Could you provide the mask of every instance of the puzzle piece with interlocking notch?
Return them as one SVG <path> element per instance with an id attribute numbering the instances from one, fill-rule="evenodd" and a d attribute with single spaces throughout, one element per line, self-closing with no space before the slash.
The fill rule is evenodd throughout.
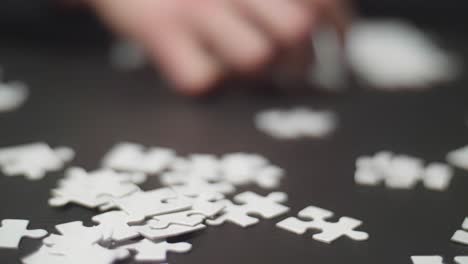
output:
<path id="1" fill-rule="evenodd" d="M 20 242 L 23 237 L 35 238 L 37 239 L 43 237 L 47 235 L 47 231 L 41 229 L 31 230 L 26 229 L 29 223 L 29 220 L 15 219 L 6 219 L 1 221 L 0 232 L 0 248 L 18 248 Z"/>
<path id="2" fill-rule="evenodd" d="M 411 259 L 413 263 L 414 264 L 447 264 L 444 261 L 442 256 L 434 255 L 430 256 L 412 256 Z M 454 262 L 457 264 L 468 264 L 468 256 L 458 256 L 454 258 Z"/>
<path id="3" fill-rule="evenodd" d="M 83 225 L 83 222 L 79 221 L 75 221 L 56 225 L 55 228 L 60 235 L 52 234 L 47 237 L 43 239 L 43 244 L 48 246 L 54 249 L 54 251 L 59 253 L 63 252 L 72 251 L 77 247 L 85 246 L 89 246 L 93 245 L 102 240 L 106 235 L 101 227 L 97 226 L 88 227 Z"/>
<path id="4" fill-rule="evenodd" d="M 468 217 L 466 218 L 465 218 L 463 223 L 462 224 L 462 229 L 455 232 L 451 239 L 451 241 L 466 245 L 468 245 Z"/>
<path id="5" fill-rule="evenodd" d="M 49 200 L 49 205 L 56 207 L 63 206 L 67 204 L 72 203 L 91 208 L 95 208 L 108 202 L 112 199 L 120 198 L 141 190 L 135 183 L 141 183 L 146 179 L 144 175 L 138 174 L 134 174 L 118 173 L 107 169 L 103 169 L 91 172 L 87 172 L 81 168 L 71 168 L 66 171 L 66 177 L 59 181 L 58 188 L 52 190 L 52 196 Z"/>
<path id="6" fill-rule="evenodd" d="M 173 150 L 165 148 L 155 147 L 147 148 L 139 144 L 124 142 L 116 145 L 105 155 L 102 161 L 103 167 L 110 168 L 118 171 L 139 172 L 153 175 L 163 171 L 176 159 L 176 155 Z"/>
<path id="7" fill-rule="evenodd" d="M 168 243 L 165 241 L 152 241 L 148 239 L 144 239 L 140 241 L 133 244 L 128 245 L 121 247 L 123 248 L 136 251 L 135 260 L 138 261 L 165 261 L 167 257 L 167 253 L 170 252 L 185 253 L 191 250 L 191 244 L 185 242 L 173 243 Z"/>
<path id="8" fill-rule="evenodd" d="M 294 217 L 290 217 L 276 224 L 276 226 L 282 229 L 298 234 L 303 234 L 308 230 L 318 230 L 322 231 L 312 236 L 315 240 L 326 243 L 331 243 L 340 237 L 345 236 L 357 241 L 367 240 L 369 236 L 367 232 L 353 230 L 358 227 L 363 223 L 361 221 L 353 218 L 345 217 L 341 217 L 338 222 L 328 222 L 325 220 L 333 216 L 333 212 L 314 206 L 309 206 L 302 210 L 298 214 L 299 218 Z"/>
<path id="9" fill-rule="evenodd" d="M 184 197 L 178 199 L 184 199 L 191 204 L 191 208 L 188 210 L 156 216 L 147 222 L 147 225 L 154 229 L 162 229 L 166 228 L 170 225 L 175 224 L 189 226 L 195 226 L 201 224 L 206 218 L 210 218 L 221 212 L 225 207 L 223 204 L 217 201 L 217 197 L 207 196 L 199 196 L 194 198 L 190 197 Z"/>
<path id="10" fill-rule="evenodd" d="M 128 214 L 129 218 L 129 223 L 138 223 L 143 221 L 148 218 L 153 216 L 176 212 L 190 209 L 192 205 L 191 202 L 178 194 L 170 188 L 162 188 L 144 192 L 136 192 L 124 197 L 116 199 L 110 199 L 112 200 L 99 208 L 102 210 L 106 210 L 116 208 L 121 210 Z"/>
<path id="11" fill-rule="evenodd" d="M 10 147 L 0 148 L 0 167 L 5 175 L 10 176 L 16 176 L 23 175 L 30 180 L 38 180 L 43 178 L 47 172 L 57 171 L 63 168 L 65 164 L 73 159 L 74 153 L 72 149 L 65 147 L 60 147 L 53 149 L 45 143 L 40 142 Z"/>
<path id="12" fill-rule="evenodd" d="M 119 211 L 110 211 L 95 216 L 91 219 L 95 222 L 98 223 L 104 235 L 103 239 L 104 241 L 119 242 L 123 242 L 135 238 L 139 236 L 135 226 L 128 225 L 129 217 L 125 212 Z"/>
<path id="13" fill-rule="evenodd" d="M 185 234 L 192 233 L 206 228 L 205 224 L 198 224 L 193 226 L 174 224 L 172 224 L 163 229 L 157 228 L 153 228 L 148 224 L 141 226 L 137 226 L 135 227 L 139 234 L 148 239 L 155 240 L 165 239 L 178 236 Z"/>
<path id="14" fill-rule="evenodd" d="M 274 192 L 265 197 L 252 192 L 245 192 L 235 196 L 234 201 L 241 204 L 239 205 L 235 204 L 227 200 L 223 200 L 219 202 L 225 206 L 219 216 L 212 220 L 207 220 L 208 225 L 220 225 L 226 222 L 230 222 L 238 225 L 242 227 L 247 227 L 255 224 L 259 222 L 259 219 L 249 215 L 257 215 L 267 219 L 271 219 L 281 215 L 289 211 L 288 207 L 280 203 L 287 202 L 287 194 L 280 192 Z"/>

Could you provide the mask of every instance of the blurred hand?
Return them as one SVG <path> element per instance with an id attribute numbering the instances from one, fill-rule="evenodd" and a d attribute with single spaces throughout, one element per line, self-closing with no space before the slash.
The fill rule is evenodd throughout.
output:
<path id="1" fill-rule="evenodd" d="M 109 25 L 119 32 L 143 44 L 155 62 L 180 92 L 191 95 L 197 95 L 209 91 L 218 80 L 233 72 L 246 73 L 257 73 L 266 67 L 276 56 L 278 52 L 303 46 L 304 41 L 308 41 L 312 31 L 322 23 L 332 23 L 340 33 L 346 28 L 346 17 L 340 0 L 88 0 Z"/>

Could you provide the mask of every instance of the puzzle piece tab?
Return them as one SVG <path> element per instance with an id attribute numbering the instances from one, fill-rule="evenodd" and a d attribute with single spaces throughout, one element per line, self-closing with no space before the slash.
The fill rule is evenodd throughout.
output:
<path id="1" fill-rule="evenodd" d="M 319 230 L 322 232 L 313 235 L 313 239 L 326 243 L 330 243 L 342 236 L 346 236 L 354 240 L 367 240 L 369 236 L 367 232 L 355 231 L 354 229 L 360 226 L 362 222 L 356 219 L 347 217 L 341 217 L 338 222 L 334 223 L 325 220 L 333 216 L 333 212 L 314 206 L 309 206 L 299 212 L 298 216 L 304 220 L 299 219 L 295 217 L 290 217 L 276 224 L 276 226 L 282 229 L 298 234 L 304 234 L 308 229 Z"/>
<path id="2" fill-rule="evenodd" d="M 0 228 L 0 248 L 18 248 L 20 242 L 23 237 L 35 238 L 37 239 L 43 237 L 47 235 L 47 231 L 41 229 L 31 230 L 26 229 L 29 223 L 29 220 L 13 219 L 6 219 L 2 220 Z"/>
<path id="3" fill-rule="evenodd" d="M 110 211 L 93 217 L 92 220 L 98 223 L 104 235 L 103 240 L 108 241 L 117 242 L 121 242 L 135 238 L 139 236 L 139 234 L 134 226 L 128 225 L 129 217 L 125 212 L 119 211 Z"/>
<path id="4" fill-rule="evenodd" d="M 171 252 L 184 253 L 190 251 L 191 247 L 191 244 L 185 242 L 175 243 L 168 243 L 165 241 L 153 241 L 146 239 L 144 239 L 136 243 L 124 246 L 123 248 L 133 250 L 137 252 L 135 256 L 135 261 L 165 261 L 167 257 L 167 252 Z"/>
<path id="5" fill-rule="evenodd" d="M 240 205 L 234 204 L 227 200 L 220 201 L 225 207 L 221 213 L 220 216 L 213 220 L 207 220 L 208 225 L 220 225 L 226 222 L 230 222 L 238 225 L 242 227 L 247 227 L 255 224 L 259 222 L 259 218 L 251 217 L 250 214 L 258 215 L 267 219 L 271 219 L 281 215 L 289 211 L 289 208 L 279 203 L 287 201 L 287 194 L 280 192 L 274 192 L 265 197 L 259 195 L 252 192 L 244 192 L 234 197 L 234 201 L 242 204 Z"/>

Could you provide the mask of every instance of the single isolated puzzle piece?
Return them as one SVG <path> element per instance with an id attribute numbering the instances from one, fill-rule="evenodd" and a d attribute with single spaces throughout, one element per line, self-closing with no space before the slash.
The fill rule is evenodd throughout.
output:
<path id="1" fill-rule="evenodd" d="M 176 159 L 176 155 L 174 151 L 170 149 L 157 147 L 147 148 L 139 144 L 124 142 L 125 143 L 120 143 L 113 147 L 104 157 L 102 163 L 103 167 L 114 169 L 119 171 L 138 172 L 149 174 L 156 174 L 161 172 L 168 168 L 171 163 Z"/>
<path id="2" fill-rule="evenodd" d="M 149 217 L 190 209 L 192 205 L 189 200 L 185 199 L 169 188 L 161 188 L 143 192 L 137 192 L 125 197 L 114 199 L 109 203 L 104 206 L 101 206 L 101 209 L 105 210 L 113 208 L 117 208 L 123 211 L 129 215 L 129 223 L 139 223 Z"/>
<path id="3" fill-rule="evenodd" d="M 442 191 L 447 190 L 453 177 L 453 171 L 451 167 L 445 164 L 441 163 L 430 163 L 426 168 L 424 172 L 423 181 L 425 187 L 432 190 L 438 191 Z"/>
<path id="4" fill-rule="evenodd" d="M 144 237 L 151 240 L 156 240 L 165 239 L 178 236 L 185 234 L 192 233 L 206 228 L 206 226 L 202 224 L 198 224 L 194 226 L 181 225 L 177 224 L 172 224 L 163 229 L 156 228 L 152 228 L 149 224 L 142 226 L 136 226 L 136 230 Z"/>
<path id="5" fill-rule="evenodd" d="M 443 260 L 442 256 L 434 255 L 430 256 L 413 256 L 411 257 L 413 264 L 445 264 L 444 260 Z M 458 256 L 454 258 L 454 262 L 457 264 L 468 264 L 468 256 Z"/>
<path id="6" fill-rule="evenodd" d="M 137 252 L 135 259 L 137 261 L 165 261 L 167 257 L 167 252 L 171 252 L 184 253 L 190 251 L 191 247 L 191 244 L 185 242 L 175 243 L 168 243 L 165 241 L 153 241 L 146 239 L 144 239 L 136 243 L 124 246 L 122 248 L 133 250 Z"/>
<path id="7" fill-rule="evenodd" d="M 360 231 L 355 231 L 354 229 L 360 226 L 362 222 L 356 219 L 347 217 L 341 217 L 338 222 L 334 223 L 325 220 L 333 216 L 333 212 L 314 206 L 309 206 L 299 212 L 298 216 L 304 220 L 299 219 L 295 217 L 290 217 L 276 224 L 276 226 L 282 229 L 298 234 L 304 234 L 308 229 L 319 230 L 322 232 L 313 235 L 313 239 L 325 243 L 330 243 L 342 236 L 346 236 L 354 240 L 367 240 L 369 236 L 368 233 Z"/>
<path id="8" fill-rule="evenodd" d="M 20 242 L 23 237 L 36 238 L 36 239 L 41 238 L 47 235 L 47 231 L 41 229 L 31 230 L 26 229 L 29 223 L 29 220 L 13 219 L 6 219 L 2 220 L 0 228 L 0 248 L 12 248 L 10 249 L 18 248 Z"/>
<path id="9" fill-rule="evenodd" d="M 468 217 L 466 218 L 465 218 L 463 223 L 462 225 L 462 229 L 464 230 L 457 230 L 454 234 L 451 239 L 451 241 L 466 245 L 468 245 Z"/>
<path id="10" fill-rule="evenodd" d="M 28 87 L 25 83 L 17 81 L 11 82 L 0 82 L 0 112 L 7 112 L 15 110 L 19 108 L 27 100 L 29 93 Z M 0 75 L 1 78 L 1 72 Z"/>
<path id="11" fill-rule="evenodd" d="M 139 234 L 134 226 L 128 225 L 129 217 L 125 212 L 119 211 L 112 211 L 94 216 L 92 219 L 94 222 L 98 223 L 104 235 L 103 240 L 108 241 L 117 242 L 121 242 L 135 238 L 139 236 Z"/>
<path id="12" fill-rule="evenodd" d="M 213 220 L 207 220 L 208 225 L 220 225 L 226 222 L 230 222 L 238 225 L 242 227 L 247 227 L 255 224 L 259 222 L 259 219 L 249 215 L 258 215 L 267 219 L 271 219 L 281 215 L 289 211 L 289 208 L 279 203 L 287 202 L 287 194 L 280 192 L 274 192 L 265 197 L 259 195 L 252 192 L 244 192 L 234 197 L 235 202 L 241 203 L 241 205 L 234 204 L 226 199 L 219 202 L 225 206 L 225 208 L 218 217 Z"/>
<path id="13" fill-rule="evenodd" d="M 39 142 L 12 147 L 0 148 L 0 167 L 5 175 L 12 176 L 24 175 L 28 180 L 38 180 L 43 178 L 47 172 L 61 170 L 65 163 L 73 159 L 74 153 L 72 149 L 65 147 L 61 147 L 53 149 L 45 143 Z"/>

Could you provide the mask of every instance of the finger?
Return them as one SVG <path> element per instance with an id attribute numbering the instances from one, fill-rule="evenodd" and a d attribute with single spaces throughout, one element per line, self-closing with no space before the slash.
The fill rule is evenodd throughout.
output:
<path id="1" fill-rule="evenodd" d="M 251 72 L 256 70 L 266 63 L 273 54 L 273 47 L 268 38 L 264 35 L 245 19 L 230 5 L 225 1 L 213 1 L 212 4 L 203 6 L 203 9 L 198 9 L 191 14 L 191 23 L 196 31 L 204 38 L 211 49 L 224 61 L 226 65 L 230 66 L 237 70 L 244 72 Z"/>
<path id="2" fill-rule="evenodd" d="M 164 33 L 160 32 L 153 34 L 147 41 L 147 46 L 155 61 L 170 80 L 174 83 L 176 88 L 181 92 L 190 95 L 198 95 L 209 91 L 222 76 L 223 72 L 221 65 L 215 58 L 206 52 L 199 40 L 195 38 L 192 34 L 182 29 L 174 29 Z"/>
<path id="3" fill-rule="evenodd" d="M 297 1 L 287 0 L 271 0 L 267 1 L 263 0 L 239 0 L 238 3 L 240 7 L 246 13 L 257 23 L 275 39 L 288 47 L 296 45 L 296 43 L 309 35 L 314 18 L 313 12 Z"/>
<path id="4" fill-rule="evenodd" d="M 320 15 L 321 24 L 327 24 L 331 25 L 338 34 L 343 45 L 344 43 L 344 39 L 350 23 L 351 19 L 351 14 L 349 6 L 347 1 L 343 0 L 302 0 L 312 9 L 316 10 L 316 13 Z"/>

